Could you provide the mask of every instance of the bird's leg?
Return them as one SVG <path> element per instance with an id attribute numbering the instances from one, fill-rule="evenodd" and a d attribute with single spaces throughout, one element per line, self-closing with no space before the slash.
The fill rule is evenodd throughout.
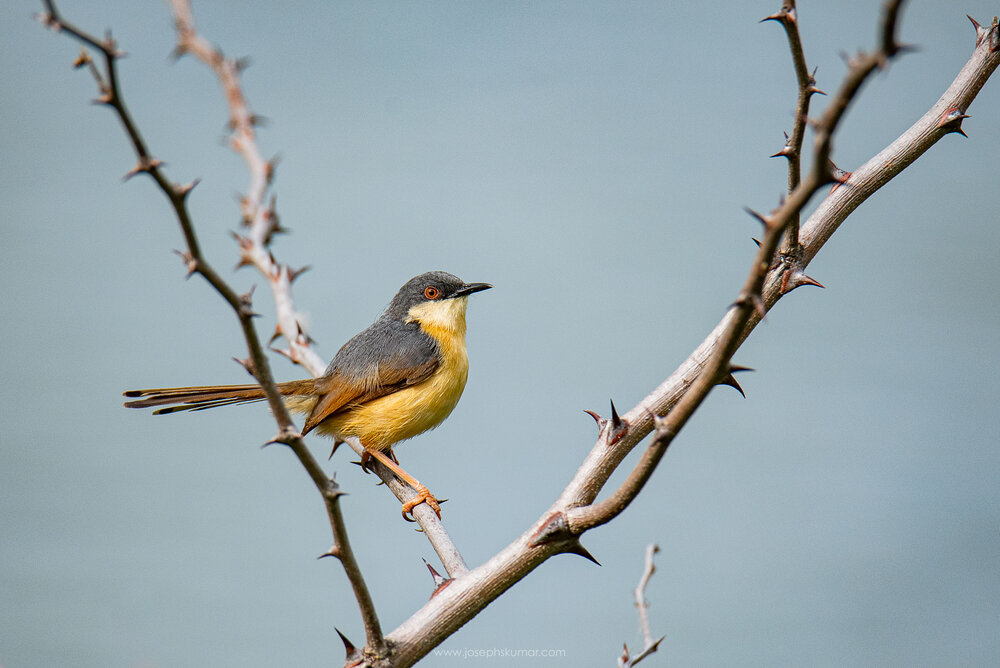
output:
<path id="1" fill-rule="evenodd" d="M 374 451 L 366 450 L 362 458 L 363 468 L 372 458 L 376 459 L 396 474 L 402 480 L 417 492 L 416 496 L 403 504 L 402 513 L 404 520 L 415 521 L 412 517 L 412 509 L 421 503 L 427 503 L 434 511 L 440 520 L 441 514 L 439 502 L 430 492 L 427 488 L 409 474 L 395 461 L 395 457 L 380 451 Z M 364 455 L 368 455 L 367 461 Z"/>

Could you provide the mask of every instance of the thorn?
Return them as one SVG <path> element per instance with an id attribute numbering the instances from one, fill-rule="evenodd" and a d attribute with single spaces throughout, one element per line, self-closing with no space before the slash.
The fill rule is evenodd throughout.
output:
<path id="1" fill-rule="evenodd" d="M 578 539 L 575 539 L 566 545 L 565 553 L 575 554 L 588 560 L 601 567 L 601 565 L 586 548 L 584 548 Z"/>
<path id="2" fill-rule="evenodd" d="M 346 636 L 335 627 L 335 630 L 343 643 L 345 647 L 346 653 L 346 658 L 349 659 L 357 652 L 357 649 Z"/>
<path id="3" fill-rule="evenodd" d="M 783 157 L 787 158 L 793 155 L 792 147 L 786 144 L 781 150 L 776 153 L 769 156 L 770 158 Z"/>
<path id="4" fill-rule="evenodd" d="M 745 399 L 746 395 L 742 388 L 734 376 L 735 373 L 746 371 L 755 371 L 751 368 L 730 364 L 728 368 L 728 372 L 725 378 L 717 383 L 721 385 L 725 385 L 735 388 Z"/>
<path id="5" fill-rule="evenodd" d="M 149 173 L 154 169 L 163 166 L 164 164 L 161 160 L 147 156 L 143 156 L 139 160 L 136 166 L 124 175 L 122 179 L 123 182 L 130 180 L 131 178 L 140 173 Z"/>
<path id="6" fill-rule="evenodd" d="M 752 240 L 758 248 L 761 246 L 761 242 L 757 239 L 753 237 L 752 236 Z"/>
<path id="7" fill-rule="evenodd" d="M 337 450 L 344 442 L 345 441 L 336 440 L 332 447 L 331 452 L 328 458 L 328 460 L 332 458 Z"/>
<path id="8" fill-rule="evenodd" d="M 348 493 L 342 490 L 336 481 L 334 476 L 328 479 L 327 488 L 324 492 L 325 497 L 330 500 L 336 500 L 343 496 L 349 495 Z"/>
<path id="9" fill-rule="evenodd" d="M 608 423 L 608 420 L 604 418 L 597 413 L 593 411 L 588 410 L 584 410 L 584 412 L 591 416 L 595 421 L 597 425 L 598 429 L 598 436 L 600 436 L 604 431 Z"/>
<path id="10" fill-rule="evenodd" d="M 757 220 L 763 225 L 765 229 L 769 229 L 773 224 L 773 220 L 769 217 L 767 217 L 753 210 L 748 207 L 744 207 L 744 211 L 745 211 Z"/>
<path id="11" fill-rule="evenodd" d="M 328 551 L 323 553 L 316 558 L 319 559 L 331 557 L 340 558 L 340 549 L 336 546 L 332 546 Z"/>
<path id="12" fill-rule="evenodd" d="M 431 575 L 433 579 L 435 587 L 431 597 L 432 598 L 436 595 L 445 587 L 452 583 L 452 579 L 443 576 L 439 573 L 434 568 L 427 560 L 422 558 L 424 563 Z"/>
<path id="13" fill-rule="evenodd" d="M 628 666 L 631 657 L 627 645 L 627 643 L 623 643 L 623 652 L 619 660 L 619 666 Z"/>
<path id="14" fill-rule="evenodd" d="M 828 160 L 829 173 L 829 177 L 834 184 L 831 189 L 830 194 L 836 191 L 836 189 L 847 182 L 853 173 L 839 168 L 832 160 Z"/>
<path id="15" fill-rule="evenodd" d="M 232 359 L 243 367 L 251 376 L 255 376 L 254 370 L 255 371 L 253 362 L 250 357 L 246 358 L 239 358 L 233 357 Z"/>
<path id="16" fill-rule="evenodd" d="M 198 262 L 193 257 L 190 252 L 186 251 L 174 250 L 174 253 L 181 257 L 185 264 L 187 271 L 184 279 L 190 278 L 198 269 Z"/>
<path id="17" fill-rule="evenodd" d="M 968 137 L 961 126 L 963 120 L 971 117 L 961 111 L 963 110 L 953 106 L 944 112 L 938 122 L 938 128 L 946 130 L 947 133 L 957 133 L 967 138 Z"/>
<path id="18" fill-rule="evenodd" d="M 810 85 L 807 91 L 810 95 L 815 94 L 826 96 L 827 94 L 826 92 L 820 89 L 814 85 Z"/>
<path id="19" fill-rule="evenodd" d="M 826 288 L 822 284 L 809 276 L 796 267 L 786 269 L 782 277 L 780 294 L 784 295 L 798 287 L 805 285 L 810 285 L 822 288 Z"/>
<path id="20" fill-rule="evenodd" d="M 746 397 L 745 393 L 733 374 L 729 373 L 723 380 L 719 381 L 718 385 L 726 385 L 731 387 L 735 389 L 740 393 L 743 398 L 747 398 Z"/>
<path id="21" fill-rule="evenodd" d="M 252 63 L 250 56 L 245 56 L 233 60 L 233 66 L 237 73 L 241 73 L 249 67 Z"/>
<path id="22" fill-rule="evenodd" d="M 611 401 L 611 418 L 610 422 L 611 426 L 607 444 L 610 446 L 616 443 L 627 433 L 629 425 L 627 420 L 620 417 L 612 400 Z"/>
<path id="23" fill-rule="evenodd" d="M 178 197 L 179 196 L 182 201 L 185 200 L 192 190 L 199 184 L 201 180 L 200 178 L 196 178 L 187 184 L 178 186 L 177 184 L 173 186 L 174 191 Z"/>
<path id="24" fill-rule="evenodd" d="M 293 353 L 290 349 L 282 349 L 271 347 L 268 349 L 286 358 L 293 362 L 297 362 L 297 361 Z"/>
<path id="25" fill-rule="evenodd" d="M 276 325 L 275 330 L 271 337 L 268 341 L 268 347 L 276 340 L 282 336 L 282 333 L 280 325 Z"/>

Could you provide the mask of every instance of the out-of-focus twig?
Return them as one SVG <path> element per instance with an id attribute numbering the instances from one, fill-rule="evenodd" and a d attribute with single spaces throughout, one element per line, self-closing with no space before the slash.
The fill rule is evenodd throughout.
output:
<path id="1" fill-rule="evenodd" d="M 224 92 L 230 114 L 231 148 L 244 158 L 251 176 L 246 194 L 241 197 L 242 219 L 248 230 L 246 235 L 235 235 L 240 249 L 240 266 L 252 265 L 268 280 L 275 301 L 277 326 L 272 342 L 280 336 L 284 338 L 289 346 L 275 351 L 304 367 L 314 376 L 323 375 L 326 365 L 311 346 L 311 340 L 302 325 L 303 319 L 296 310 L 291 289 L 292 283 L 307 267 L 296 270 L 277 262 L 269 249 L 273 236 L 284 229 L 280 227 L 273 194 L 269 197 L 277 161 L 264 159 L 257 145 L 255 129 L 260 118 L 251 111 L 242 89 L 240 78 L 246 61 L 230 58 L 197 32 L 189 0 L 170 0 L 177 36 L 176 55 L 191 54 L 213 70 Z M 453 577 L 468 571 L 467 565 L 438 516 L 424 503 L 414 509 L 413 516 L 438 555 L 447 572 Z M 380 463 L 375 462 L 371 468 L 402 503 L 416 494 L 410 487 L 400 482 L 392 472 Z M 346 442 L 358 455 L 363 454 L 365 448 L 353 437 Z"/>
<path id="2" fill-rule="evenodd" d="M 295 270 L 287 265 L 278 263 L 268 249 L 274 235 L 282 231 L 276 209 L 276 198 L 271 192 L 277 160 L 265 160 L 258 146 L 255 129 L 262 119 L 251 111 L 242 89 L 240 78 L 247 61 L 230 58 L 197 33 L 189 0 L 170 0 L 177 36 L 176 57 L 191 54 L 213 70 L 223 90 L 229 110 L 230 147 L 245 160 L 250 176 L 247 192 L 240 199 L 242 221 L 247 230 L 246 235 L 235 235 L 240 249 L 240 266 L 252 265 L 267 279 L 272 291 L 276 308 L 276 329 L 273 340 L 281 335 L 287 343 L 287 348 L 275 350 L 304 367 L 314 376 L 322 375 L 326 365 L 313 349 L 303 324 L 304 318 L 296 311 L 291 289 L 292 283 L 306 268 Z"/>
<path id="3" fill-rule="evenodd" d="M 643 636 L 643 648 L 638 654 L 632 655 L 625 643 L 623 652 L 618 661 L 619 668 L 631 668 L 653 653 L 657 651 L 665 636 L 654 639 L 651 632 L 648 614 L 649 604 L 645 596 L 646 589 L 650 580 L 656 569 L 654 561 L 655 554 L 659 552 L 658 545 L 651 544 L 646 547 L 644 567 L 637 586 L 633 592 L 634 601 L 638 612 L 640 629 Z"/>
<path id="4" fill-rule="evenodd" d="M 802 152 L 811 99 L 814 94 L 826 94 L 816 87 L 815 75 L 809 71 L 799 30 L 797 9 L 795 0 L 784 0 L 779 11 L 766 17 L 762 21 L 776 21 L 782 25 L 786 33 L 797 82 L 797 101 L 791 135 L 785 134 L 786 141 L 782 149 L 770 157 L 783 157 L 787 159 L 788 173 L 788 193 L 794 192 L 801 182 Z M 800 217 L 797 212 L 788 223 L 779 254 L 783 273 L 782 291 L 787 292 L 801 285 L 823 286 L 804 274 L 801 265 L 801 246 L 799 242 L 799 227 Z"/>

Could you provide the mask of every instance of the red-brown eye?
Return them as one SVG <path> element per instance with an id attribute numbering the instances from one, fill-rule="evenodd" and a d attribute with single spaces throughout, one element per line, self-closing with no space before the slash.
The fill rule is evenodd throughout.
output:
<path id="1" fill-rule="evenodd" d="M 425 298 L 430 300 L 434 300 L 439 298 L 441 294 L 439 289 L 433 286 L 429 286 L 425 288 L 424 293 Z"/>

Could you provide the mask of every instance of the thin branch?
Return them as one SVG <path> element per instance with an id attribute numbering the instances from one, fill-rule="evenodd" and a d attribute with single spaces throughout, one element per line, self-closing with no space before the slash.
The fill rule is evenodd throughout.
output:
<path id="1" fill-rule="evenodd" d="M 350 547 L 338 500 L 342 493 L 334 482 L 327 477 L 295 427 L 273 380 L 266 355 L 257 335 L 253 320 L 256 315 L 252 310 L 250 293 L 239 295 L 219 276 L 202 255 L 186 203 L 187 197 L 194 185 L 180 186 L 169 180 L 163 172 L 162 163 L 152 157 L 122 97 L 117 78 L 116 63 L 120 55 L 110 36 L 102 42 L 65 21 L 58 12 L 52 0 L 43 0 L 46 11 L 40 18 L 46 26 L 65 33 L 103 54 L 106 66 L 101 102 L 114 109 L 121 121 L 138 157 L 138 166 L 128 174 L 148 173 L 171 203 L 189 249 L 181 254 L 188 266 L 188 275 L 195 273 L 201 274 L 229 304 L 238 317 L 250 354 L 244 365 L 260 383 L 279 427 L 279 435 L 271 441 L 288 445 L 297 456 L 323 497 L 334 537 L 335 549 L 353 588 L 365 628 L 368 646 L 376 654 L 385 653 L 386 645 L 371 597 Z"/>
<path id="2" fill-rule="evenodd" d="M 654 561 L 655 554 L 659 552 L 659 547 L 653 543 L 646 547 L 644 568 L 637 586 L 633 592 L 634 601 L 638 612 L 640 627 L 644 642 L 643 648 L 637 655 L 631 656 L 626 643 L 623 653 L 618 662 L 619 668 L 631 668 L 653 653 L 657 651 L 665 636 L 654 639 L 651 632 L 648 615 L 649 604 L 644 595 L 649 582 L 656 569 Z"/>
<path id="3" fill-rule="evenodd" d="M 303 319 L 295 309 L 290 285 L 305 269 L 293 270 L 286 265 L 277 263 L 268 248 L 274 234 L 281 231 L 273 197 L 268 198 L 276 162 L 264 160 L 255 140 L 258 117 L 252 113 L 241 86 L 240 75 L 245 66 L 242 61 L 230 58 L 197 32 L 189 0 L 170 0 L 177 34 L 176 55 L 191 54 L 213 70 L 224 92 L 230 115 L 231 148 L 244 158 L 251 176 L 247 192 L 241 199 L 242 216 L 249 230 L 246 236 L 235 235 L 240 249 L 240 266 L 252 265 L 269 281 L 275 302 L 277 326 L 275 336 L 283 336 L 288 344 L 288 348 L 276 351 L 304 367 L 315 377 L 324 374 L 326 365 L 312 348 L 310 339 L 302 325 Z M 437 515 L 424 503 L 415 508 L 414 516 L 451 578 L 466 572 L 468 567 Z M 402 484 L 390 470 L 376 462 L 371 468 L 402 503 L 416 494 L 409 486 Z M 356 438 L 346 442 L 360 456 L 365 449 Z"/>
<path id="4" fill-rule="evenodd" d="M 802 149 L 808 120 L 809 106 L 813 94 L 822 93 L 815 85 L 815 77 L 809 72 L 798 26 L 798 18 L 795 0 L 785 0 L 780 11 L 766 17 L 762 21 L 778 21 L 786 32 L 797 81 L 798 92 L 792 134 L 786 137 L 786 143 L 782 150 L 771 157 L 785 157 L 788 162 L 788 193 L 792 192 L 800 185 L 801 175 Z M 788 226 L 782 250 L 783 255 L 793 255 L 798 248 L 799 215 L 795 215 Z"/>
<path id="5" fill-rule="evenodd" d="M 197 33 L 189 0 L 170 0 L 177 36 L 176 57 L 191 54 L 213 70 L 224 92 L 230 115 L 229 126 L 231 132 L 230 147 L 246 161 L 251 178 L 246 194 L 241 197 L 242 221 L 249 228 L 246 236 L 235 235 L 240 246 L 240 266 L 253 265 L 269 281 L 276 306 L 277 332 L 288 342 L 288 348 L 276 351 L 305 368 L 315 377 L 323 374 L 326 364 L 312 348 L 311 341 L 303 326 L 304 318 L 296 311 L 290 285 L 303 270 L 294 271 L 286 265 L 278 264 L 268 249 L 273 236 L 282 231 L 277 214 L 274 197 L 269 195 L 275 172 L 276 160 L 265 160 L 257 145 L 255 128 L 261 119 L 251 111 L 242 90 L 240 76 L 246 62 L 226 57 L 223 52 Z"/>

